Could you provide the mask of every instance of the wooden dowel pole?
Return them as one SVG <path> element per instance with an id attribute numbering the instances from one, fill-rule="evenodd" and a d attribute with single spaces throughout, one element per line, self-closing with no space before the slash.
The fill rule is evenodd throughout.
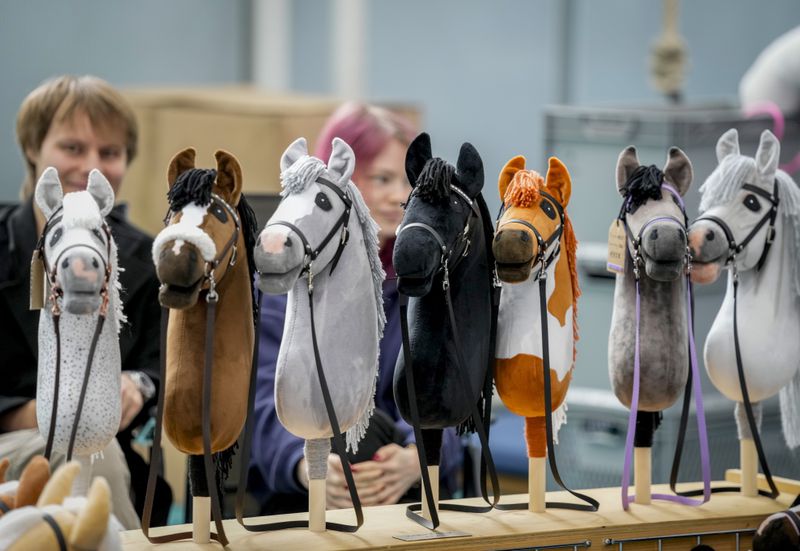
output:
<path id="1" fill-rule="evenodd" d="M 634 447 L 634 473 L 635 495 L 635 502 L 639 504 L 647 505 L 651 503 L 651 458 L 652 448 L 648 447 Z"/>
<path id="2" fill-rule="evenodd" d="M 192 503 L 192 530 L 194 543 L 202 544 L 210 542 L 210 524 L 211 520 L 210 503 L 210 496 L 200 497 L 194 496 Z"/>
<path id="3" fill-rule="evenodd" d="M 309 481 L 309 530 L 313 532 L 324 532 L 326 529 L 326 479 L 314 479 Z"/>
<path id="4" fill-rule="evenodd" d="M 753 439 L 741 439 L 740 442 L 741 487 L 741 494 L 748 497 L 755 497 L 758 493 L 757 477 L 758 473 L 758 460 L 757 451 Z"/>
<path id="5" fill-rule="evenodd" d="M 529 457 L 529 475 L 528 479 L 529 485 L 529 511 L 534 512 L 545 512 L 546 508 L 545 502 L 546 486 L 546 457 Z"/>
<path id="6" fill-rule="evenodd" d="M 439 490 L 439 465 L 427 467 L 430 480 L 434 506 L 438 512 Z M 431 520 L 431 512 L 428 506 L 424 485 L 422 487 L 422 516 L 428 520 Z"/>

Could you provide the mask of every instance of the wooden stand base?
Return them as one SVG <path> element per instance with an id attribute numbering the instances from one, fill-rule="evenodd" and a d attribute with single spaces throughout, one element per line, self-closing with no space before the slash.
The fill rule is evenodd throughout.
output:
<path id="1" fill-rule="evenodd" d="M 658 549 L 658 543 L 651 538 L 680 535 L 685 537 L 665 541 L 664 549 L 689 549 L 697 545 L 697 537 L 689 534 L 733 531 L 726 534 L 701 536 L 701 542 L 719 551 L 736 549 L 738 531 L 739 549 L 749 549 L 753 532 L 764 518 L 775 512 L 788 508 L 798 492 L 789 491 L 784 480 L 779 486 L 788 490 L 776 500 L 760 497 L 746 497 L 736 493 L 715 494 L 708 503 L 696 508 L 657 500 L 646 506 L 633 503 L 627 512 L 622 509 L 619 488 L 592 489 L 585 492 L 600 501 L 600 511 L 593 513 L 550 508 L 544 513 L 532 513 L 526 510 L 512 511 L 493 511 L 484 515 L 442 511 L 440 531 L 460 530 L 472 536 L 449 539 L 403 542 L 392 536 L 419 534 L 426 530 L 405 517 L 405 504 L 364 508 L 365 524 L 355 535 L 332 531 L 317 533 L 306 530 L 285 530 L 260 534 L 247 532 L 234 520 L 224 520 L 232 551 L 247 551 L 268 548 L 300 551 L 338 549 L 401 549 L 470 550 L 527 548 L 569 544 L 568 548 L 583 549 L 590 543 L 592 549 L 622 549 L 626 551 Z M 124 551 L 135 551 L 161 548 L 148 543 L 140 531 L 129 531 L 122 534 Z M 353 510 L 327 511 L 328 519 L 335 522 L 353 523 Z M 250 519 L 250 523 L 306 518 L 307 513 Z M 188 541 L 168 544 L 170 551 L 197 549 L 196 544 Z M 567 492 L 552 492 L 548 498 L 560 501 L 575 501 Z M 503 503 L 523 502 L 529 496 L 523 494 L 501 498 Z M 176 532 L 179 527 L 153 528 L 152 534 Z M 669 493 L 667 485 L 654 485 L 653 492 Z M 700 488 L 700 483 L 679 485 L 681 490 Z M 480 505 L 481 499 L 459 500 L 464 504 Z M 729 485 L 736 480 L 730 480 L 714 485 Z M 638 538 L 650 538 L 642 541 L 630 541 Z"/>

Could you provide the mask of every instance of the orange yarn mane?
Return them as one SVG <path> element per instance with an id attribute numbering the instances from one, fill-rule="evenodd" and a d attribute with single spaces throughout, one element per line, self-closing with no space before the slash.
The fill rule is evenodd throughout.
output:
<path id="1" fill-rule="evenodd" d="M 546 189 L 544 178 L 538 172 L 531 170 L 519 170 L 514 175 L 506 191 L 504 199 L 506 207 L 532 208 L 540 203 L 540 189 Z M 577 241 L 571 221 L 564 205 L 563 204 L 565 220 L 561 241 L 562 252 L 566 252 L 571 281 L 573 301 L 573 362 L 576 356 L 576 344 L 579 338 L 577 318 L 577 300 L 581 293 L 578 280 L 576 255 L 577 247 Z"/>

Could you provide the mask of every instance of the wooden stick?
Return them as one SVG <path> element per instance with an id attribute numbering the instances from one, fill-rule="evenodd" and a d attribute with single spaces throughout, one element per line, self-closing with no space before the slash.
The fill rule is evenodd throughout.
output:
<path id="1" fill-rule="evenodd" d="M 202 497 L 194 496 L 192 506 L 192 530 L 194 543 L 202 544 L 210 542 L 210 522 L 211 524 L 210 500 L 209 496 Z M 216 489 L 212 489 L 214 492 Z"/>
<path id="2" fill-rule="evenodd" d="M 529 464 L 528 488 L 529 494 L 529 511 L 534 512 L 545 512 L 546 508 L 545 500 L 546 488 L 546 468 L 547 464 L 546 457 L 529 457 Z"/>
<path id="3" fill-rule="evenodd" d="M 748 497 L 755 497 L 758 493 L 757 477 L 758 473 L 758 460 L 757 451 L 753 439 L 740 439 L 740 446 L 741 485 L 741 495 Z"/>
<path id="4" fill-rule="evenodd" d="M 430 480 L 434 505 L 438 512 L 439 490 L 439 465 L 428 466 L 428 472 Z M 431 520 L 431 513 L 427 503 L 427 500 L 423 484 L 421 493 L 422 503 L 422 516 L 428 520 Z"/>
<path id="5" fill-rule="evenodd" d="M 326 532 L 326 479 L 311 479 L 309 482 L 309 530 L 313 532 Z"/>
<path id="6" fill-rule="evenodd" d="M 651 503 L 651 458 L 652 448 L 648 447 L 634 447 L 634 473 L 635 495 L 635 502 L 639 504 L 647 505 Z"/>

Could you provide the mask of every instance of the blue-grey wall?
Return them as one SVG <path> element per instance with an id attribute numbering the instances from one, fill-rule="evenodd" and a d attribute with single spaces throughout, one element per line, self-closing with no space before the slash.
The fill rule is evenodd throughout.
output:
<path id="1" fill-rule="evenodd" d="M 95 74 L 117 85 L 182 84 L 203 84 L 247 81 L 250 73 L 249 23 L 250 3 L 243 1 L 222 2 L 214 0 L 138 0 L 134 2 L 123 0 L 27 0 L 0 2 L 0 72 L 3 76 L 0 88 L 0 166 L 4 167 L 0 187 L 0 200 L 15 200 L 24 174 L 23 162 L 17 147 L 14 129 L 17 109 L 26 94 L 45 79 L 58 74 Z"/>

